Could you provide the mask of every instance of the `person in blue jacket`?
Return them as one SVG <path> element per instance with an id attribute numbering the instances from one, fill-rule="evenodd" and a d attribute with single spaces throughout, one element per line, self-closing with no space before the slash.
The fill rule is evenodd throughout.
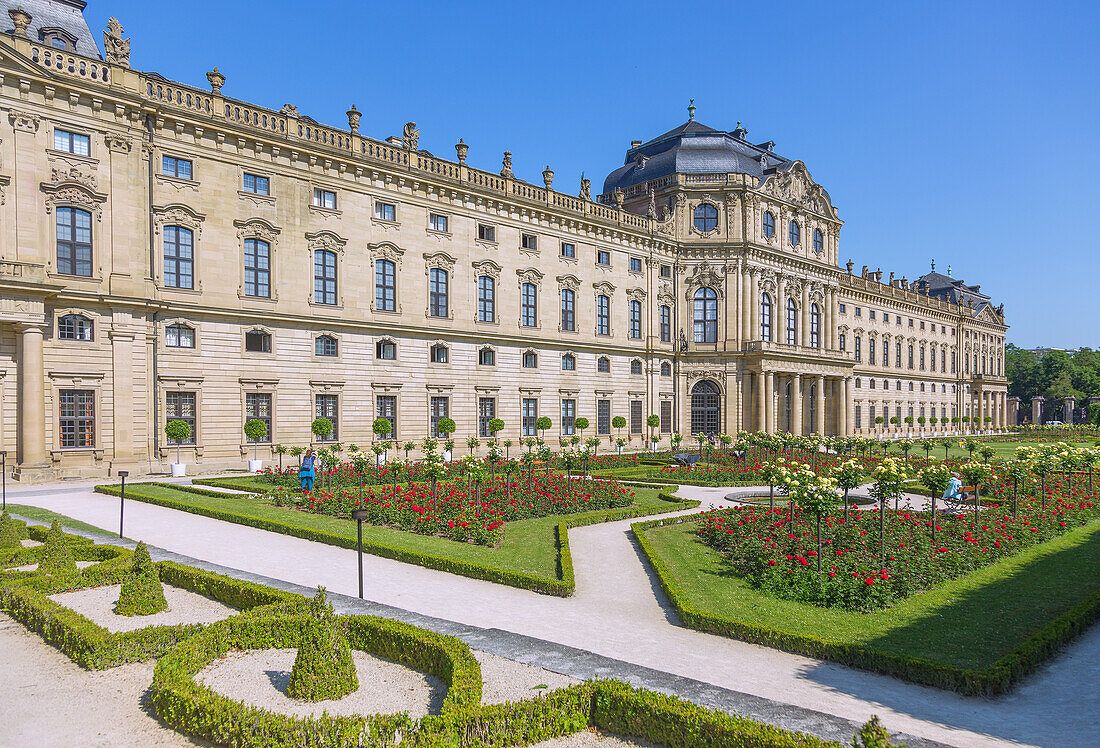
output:
<path id="1" fill-rule="evenodd" d="M 299 477 L 301 484 L 301 489 L 305 492 L 311 493 L 316 476 L 315 463 L 316 465 L 316 457 L 313 449 L 308 449 L 303 457 L 299 471 Z"/>
<path id="2" fill-rule="evenodd" d="M 958 501 L 962 500 L 961 492 L 962 486 L 962 482 L 959 473 L 953 473 L 945 490 L 942 498 L 946 500 Z"/>

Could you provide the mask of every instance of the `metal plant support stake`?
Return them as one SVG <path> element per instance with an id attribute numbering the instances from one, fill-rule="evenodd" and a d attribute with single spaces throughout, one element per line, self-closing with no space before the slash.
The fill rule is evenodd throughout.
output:
<path id="1" fill-rule="evenodd" d="M 120 512 L 119 537 L 123 538 L 124 505 L 125 491 L 125 481 L 129 471 L 119 471 L 118 475 L 121 477 L 120 496 Z"/>
<path id="2" fill-rule="evenodd" d="M 358 564 L 358 594 L 360 599 L 364 599 L 363 560 L 362 535 L 362 521 L 368 517 L 368 511 L 364 509 L 360 509 L 352 511 L 352 518 L 356 520 L 357 524 L 357 542 Z"/>

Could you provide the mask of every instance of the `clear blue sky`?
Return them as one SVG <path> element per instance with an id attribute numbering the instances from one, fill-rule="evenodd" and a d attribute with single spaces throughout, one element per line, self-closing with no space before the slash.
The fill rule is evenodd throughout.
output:
<path id="1" fill-rule="evenodd" d="M 361 132 L 378 138 L 399 134 L 404 121 L 418 122 L 421 147 L 451 159 L 460 135 L 470 146 L 470 164 L 496 172 L 503 151 L 512 150 L 517 176 L 538 183 L 547 163 L 556 171 L 555 188 L 575 193 L 583 170 L 599 191 L 606 173 L 620 165 L 631 138 L 648 139 L 685 121 L 688 98 L 694 96 L 700 122 L 728 131 L 742 120 L 754 142 L 774 140 L 779 154 L 804 160 L 815 179 L 829 190 L 844 222 L 840 257 L 914 278 L 928 269 L 930 259 L 1006 304 L 1010 341 L 1022 346 L 1099 347 L 1100 208 L 1100 4 L 1016 2 L 548 3 L 504 2 L 255 2 L 91 0 L 85 14 L 98 40 L 109 16 L 116 15 L 132 38 L 133 66 L 206 88 L 204 73 L 215 65 L 228 77 L 225 94 L 276 108 L 288 102 L 323 123 L 346 126 L 345 110 L 354 102 L 363 113 Z"/>

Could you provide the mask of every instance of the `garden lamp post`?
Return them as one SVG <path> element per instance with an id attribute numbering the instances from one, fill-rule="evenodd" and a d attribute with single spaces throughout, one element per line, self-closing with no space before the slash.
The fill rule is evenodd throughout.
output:
<path id="1" fill-rule="evenodd" d="M 122 470 L 117 473 L 121 479 L 120 492 L 120 514 L 119 537 L 123 537 L 124 506 L 125 490 L 125 481 L 129 471 Z"/>
<path id="2" fill-rule="evenodd" d="M 364 509 L 359 509 L 352 512 L 352 518 L 356 520 L 357 524 L 357 541 L 358 563 L 358 586 L 359 598 L 363 600 L 364 594 L 363 571 L 362 526 L 363 520 L 368 517 L 368 511 Z"/>
<path id="3" fill-rule="evenodd" d="M 6 512 L 6 450 L 2 450 L 0 453 L 0 495 L 2 495 L 3 508 Z"/>

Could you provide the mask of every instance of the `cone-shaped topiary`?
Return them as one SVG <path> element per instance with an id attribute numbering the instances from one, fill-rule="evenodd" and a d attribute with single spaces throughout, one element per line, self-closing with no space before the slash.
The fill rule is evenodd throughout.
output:
<path id="1" fill-rule="evenodd" d="M 883 727 L 877 715 L 873 715 L 869 721 L 863 724 L 853 737 L 852 748 L 893 748 L 900 745 L 892 742 L 889 732 Z"/>
<path id="2" fill-rule="evenodd" d="M 359 686 L 355 667 L 344 628 L 335 615 L 331 603 L 327 602 L 325 588 L 319 587 L 316 595 L 309 607 L 309 621 L 304 629 L 286 693 L 293 698 L 309 701 L 317 701 L 340 698 L 357 690 Z"/>
<path id="3" fill-rule="evenodd" d="M 58 576 L 78 574 L 71 548 L 63 533 L 58 521 L 55 519 L 51 525 L 44 546 L 41 561 L 38 568 L 38 572 Z"/>
<path id="4" fill-rule="evenodd" d="M 25 525 L 13 519 L 6 510 L 0 517 L 0 548 L 21 548 L 21 541 L 27 537 L 26 532 Z"/>
<path id="5" fill-rule="evenodd" d="M 115 608 L 115 613 L 119 615 L 149 615 L 166 610 L 168 606 L 164 594 L 158 571 L 151 559 L 146 545 L 141 541 L 135 550 L 131 569 L 123 581 L 120 596 Z"/>

